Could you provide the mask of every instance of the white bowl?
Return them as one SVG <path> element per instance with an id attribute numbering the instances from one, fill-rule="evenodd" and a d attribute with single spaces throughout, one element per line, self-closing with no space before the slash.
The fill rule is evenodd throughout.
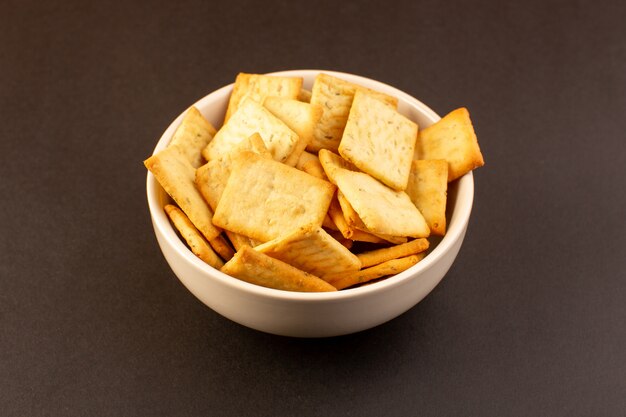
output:
<path id="1" fill-rule="evenodd" d="M 247 327 L 274 334 L 298 337 L 324 337 L 348 334 L 364 330 L 386 322 L 407 311 L 429 294 L 445 275 L 459 252 L 467 227 L 473 201 L 473 177 L 471 172 L 449 185 L 448 194 L 448 222 L 447 233 L 439 243 L 431 247 L 430 252 L 423 260 L 411 268 L 389 279 L 357 288 L 327 293 L 304 293 L 281 291 L 254 285 L 229 276 L 207 265 L 193 254 L 180 239 L 168 220 L 163 208 L 170 200 L 151 173 L 147 174 L 147 197 L 153 225 L 158 242 L 167 261 L 178 278 L 200 301 L 221 315 Z M 439 120 L 439 116 L 420 101 L 393 87 L 367 78 L 345 73 L 322 71 L 329 74 L 394 96 L 399 99 L 399 111 L 423 128 Z M 194 104 L 215 127 L 221 126 L 232 87 L 229 85 L 211 93 Z M 272 74 L 303 77 L 305 87 L 310 89 L 318 70 L 292 70 Z M 155 149 L 155 153 L 165 148 L 183 117 L 182 113 L 165 131 Z"/>

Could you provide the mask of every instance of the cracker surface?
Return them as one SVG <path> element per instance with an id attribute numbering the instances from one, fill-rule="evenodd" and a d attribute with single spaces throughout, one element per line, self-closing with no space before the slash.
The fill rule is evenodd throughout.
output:
<path id="1" fill-rule="evenodd" d="M 309 226 L 317 227 L 321 226 L 335 190 L 332 184 L 296 169 L 272 160 L 265 159 L 253 153 L 243 152 L 236 157 L 230 177 L 215 211 L 213 221 L 216 226 L 265 242 L 298 228 Z"/>
<path id="2" fill-rule="evenodd" d="M 433 235 L 444 236 L 446 229 L 446 210 L 448 175 L 448 163 L 444 160 L 417 160 L 412 162 L 412 166 L 406 193 L 422 214 Z"/>
<path id="3" fill-rule="evenodd" d="M 359 270 L 361 267 L 361 263 L 356 255 L 355 255 L 321 228 L 314 228 L 310 227 L 295 230 L 291 233 L 279 237 L 254 248 L 256 250 L 273 258 L 281 260 L 297 268 L 322 278 L 329 275 Z"/>
<path id="4" fill-rule="evenodd" d="M 414 151 L 418 128 L 416 124 L 396 111 L 392 106 L 363 91 L 356 91 L 344 132 L 338 149 L 341 156 L 355 165 L 362 171 L 369 174 L 395 190 L 402 190 L 406 189 Z"/>
<path id="5" fill-rule="evenodd" d="M 221 271 L 229 275 L 250 283 L 280 290 L 306 292 L 318 292 L 337 291 L 334 287 L 320 278 L 298 269 L 286 263 L 259 252 L 247 246 L 243 246 L 235 255 L 235 256 L 222 267 Z"/>
<path id="6" fill-rule="evenodd" d="M 192 106 L 187 111 L 180 125 L 176 130 L 170 142 L 169 146 L 178 146 L 189 161 L 193 167 L 197 168 L 203 164 L 204 160 L 202 156 L 202 150 L 208 145 L 215 135 L 216 131 L 212 124 L 205 119 L 196 107 Z"/>
<path id="7" fill-rule="evenodd" d="M 464 108 L 459 108 L 449 113 L 436 123 L 420 131 L 416 144 L 414 159 L 422 160 L 445 159 L 449 163 L 448 176 L 448 182 L 452 181 L 462 176 L 468 172 L 485 164 L 470 117 L 468 110 Z"/>
<path id="8" fill-rule="evenodd" d="M 195 170 L 183 152 L 176 146 L 170 146 L 144 161 L 144 165 L 154 176 L 166 192 L 170 195 L 191 221 L 207 240 L 215 239 L 221 232 L 220 228 L 214 226 L 212 222 L 213 214 L 211 210 L 195 185 Z"/>
<path id="9" fill-rule="evenodd" d="M 328 149 L 336 153 L 347 121 L 354 95 L 357 90 L 363 91 L 367 91 L 371 94 L 392 105 L 397 108 L 397 98 L 372 90 L 366 88 L 327 74 L 321 73 L 315 79 L 310 100 L 311 104 L 321 106 L 323 113 L 315 129 L 314 137 L 310 144 L 307 146 L 307 150 L 316 152 L 322 149 Z"/>
<path id="10" fill-rule="evenodd" d="M 300 77 L 291 77 L 273 76 L 258 74 L 239 73 L 236 78 L 230 98 L 225 118 L 226 123 L 235 112 L 236 112 L 244 96 L 247 96 L 258 102 L 262 102 L 265 97 L 272 96 L 296 99 L 300 96 L 303 79 Z"/>

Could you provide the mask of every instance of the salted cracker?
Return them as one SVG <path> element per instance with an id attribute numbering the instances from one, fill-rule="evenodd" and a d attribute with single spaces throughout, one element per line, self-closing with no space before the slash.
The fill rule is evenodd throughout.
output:
<path id="1" fill-rule="evenodd" d="M 433 235 L 443 236 L 446 231 L 446 210 L 448 175 L 448 163 L 444 160 L 414 160 L 412 164 L 408 185 L 406 191 L 407 194 L 422 214 Z"/>
<path id="2" fill-rule="evenodd" d="M 192 106 L 187 111 L 181 123 L 176 130 L 168 146 L 178 146 L 187 158 L 193 167 L 197 168 L 204 163 L 202 155 L 202 151 L 214 137 L 216 130 L 211 123 L 206 120 L 196 107 Z"/>
<path id="3" fill-rule="evenodd" d="M 335 190 L 332 184 L 303 172 L 275 161 L 263 158 L 251 152 L 242 152 L 237 156 L 229 179 L 216 209 L 213 221 L 216 226 L 265 242 L 297 228 L 312 226 L 317 227 L 321 226 Z"/>
<path id="4" fill-rule="evenodd" d="M 275 160 L 284 163 L 296 148 L 300 140 L 297 134 L 290 129 L 287 125 L 259 103 L 248 97 L 243 100 L 237 110 L 228 121 L 217 133 L 202 153 L 206 160 L 210 161 L 230 151 L 244 140 L 255 133 L 259 134 Z M 292 165 L 296 164 L 297 160 L 292 161 Z"/>
<path id="5" fill-rule="evenodd" d="M 402 258 L 394 259 L 357 271 L 344 274 L 339 274 L 332 277 L 328 277 L 329 281 L 335 288 L 339 290 L 351 287 L 356 285 L 365 283 L 380 278 L 400 273 L 416 264 L 425 257 L 424 252 L 418 254 L 409 256 Z"/>
<path id="6" fill-rule="evenodd" d="M 320 292 L 335 291 L 336 289 L 325 281 L 320 278 L 298 269 L 286 263 L 259 252 L 247 246 L 243 246 L 235 255 L 232 259 L 225 264 L 221 269 L 222 272 L 229 275 L 247 282 L 269 288 L 289 291 L 310 292 Z"/>
<path id="7" fill-rule="evenodd" d="M 362 267 L 359 259 L 344 246 L 336 240 L 320 227 L 308 227 L 295 230 L 256 247 L 255 250 L 287 263 L 299 269 L 310 273 L 323 279 L 325 276 L 358 270 Z"/>
<path id="8" fill-rule="evenodd" d="M 328 149 L 336 153 L 339 146 L 343 132 L 347 122 L 354 95 L 357 90 L 362 91 L 366 91 L 397 108 L 397 98 L 358 85 L 320 72 L 316 77 L 313 87 L 310 104 L 321 106 L 323 112 L 314 132 L 314 138 L 307 147 L 307 150 L 316 152 L 322 149 Z"/>
<path id="9" fill-rule="evenodd" d="M 195 185 L 195 170 L 185 155 L 178 146 L 170 146 L 144 161 L 144 165 L 154 176 L 163 188 L 173 199 L 194 225 L 203 235 L 209 241 L 219 236 L 221 230 L 212 224 L 213 213 Z"/>
<path id="10" fill-rule="evenodd" d="M 247 96 L 258 102 L 262 102 L 265 97 L 270 96 L 282 97 L 294 99 L 298 98 L 300 94 L 303 81 L 302 77 L 292 77 L 274 76 L 258 74 L 239 73 L 236 78 L 230 98 L 225 118 L 225 124 L 237 110 L 244 96 Z"/>
<path id="11" fill-rule="evenodd" d="M 420 160 L 445 159 L 449 163 L 448 176 L 448 182 L 452 181 L 462 176 L 468 172 L 485 164 L 470 117 L 468 110 L 464 108 L 460 108 L 451 112 L 434 124 L 420 131 L 416 143 L 414 159 Z"/>
<path id="12" fill-rule="evenodd" d="M 406 188 L 414 152 L 418 129 L 417 124 L 400 114 L 395 108 L 366 92 L 356 91 L 347 123 L 338 150 L 340 155 L 345 159 L 351 162 L 362 171 L 369 174 L 395 190 L 402 190 Z"/>

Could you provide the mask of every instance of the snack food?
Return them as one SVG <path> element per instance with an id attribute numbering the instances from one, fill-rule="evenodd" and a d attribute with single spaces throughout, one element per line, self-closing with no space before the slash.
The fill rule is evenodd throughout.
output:
<path id="1" fill-rule="evenodd" d="M 183 206 L 180 187 L 189 192 L 189 181 L 206 203 L 214 233 L 206 239 L 226 264 L 220 270 L 237 278 L 272 288 L 297 291 L 324 291 L 330 289 L 316 280 L 329 281 L 339 290 L 390 276 L 408 268 L 423 258 L 429 247 L 427 236 L 445 233 L 445 203 L 449 165 L 456 164 L 461 172 L 479 160 L 471 141 L 463 140 L 462 146 L 448 145 L 454 155 L 435 161 L 418 160 L 425 154 L 439 148 L 431 138 L 459 133 L 459 122 L 444 121 L 444 126 L 433 125 L 420 143 L 418 137 L 424 130 L 396 110 L 397 99 L 323 74 L 316 78 L 309 103 L 300 82 L 296 93 L 287 98 L 274 96 L 271 89 L 250 86 L 254 73 L 233 90 L 232 108 L 220 129 L 202 141 L 190 141 L 188 146 L 174 140 L 165 156 L 154 159 L 174 160 L 183 167 L 173 170 L 186 179 L 173 187 L 149 159 L 145 163 L 177 204 Z M 341 135 L 320 145 L 318 134 L 324 126 Z M 185 115 L 203 125 L 198 111 Z M 467 139 L 467 125 L 464 121 L 461 129 Z M 185 155 L 201 156 L 198 163 Z M 327 92 L 334 92 L 335 96 L 322 99 Z M 188 165 L 192 167 L 193 175 L 189 175 Z"/>

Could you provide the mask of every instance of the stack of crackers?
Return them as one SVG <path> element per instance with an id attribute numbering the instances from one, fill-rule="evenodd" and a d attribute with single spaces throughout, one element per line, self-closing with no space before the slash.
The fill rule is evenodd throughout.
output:
<path id="1" fill-rule="evenodd" d="M 446 200 L 448 183 L 484 164 L 468 111 L 464 108 L 454 110 L 432 126 L 423 129 L 397 111 L 398 98 L 322 73 L 316 77 L 311 91 L 304 90 L 302 78 L 241 73 L 237 76 L 223 124 L 219 130 L 212 126 L 194 106 L 189 109 L 167 148 L 143 162 L 174 201 L 163 208 L 192 252 L 209 265 L 233 277 L 262 286 L 289 291 L 337 291 L 392 276 L 416 264 L 426 255 L 430 236 L 444 236 L 446 229 Z"/>

